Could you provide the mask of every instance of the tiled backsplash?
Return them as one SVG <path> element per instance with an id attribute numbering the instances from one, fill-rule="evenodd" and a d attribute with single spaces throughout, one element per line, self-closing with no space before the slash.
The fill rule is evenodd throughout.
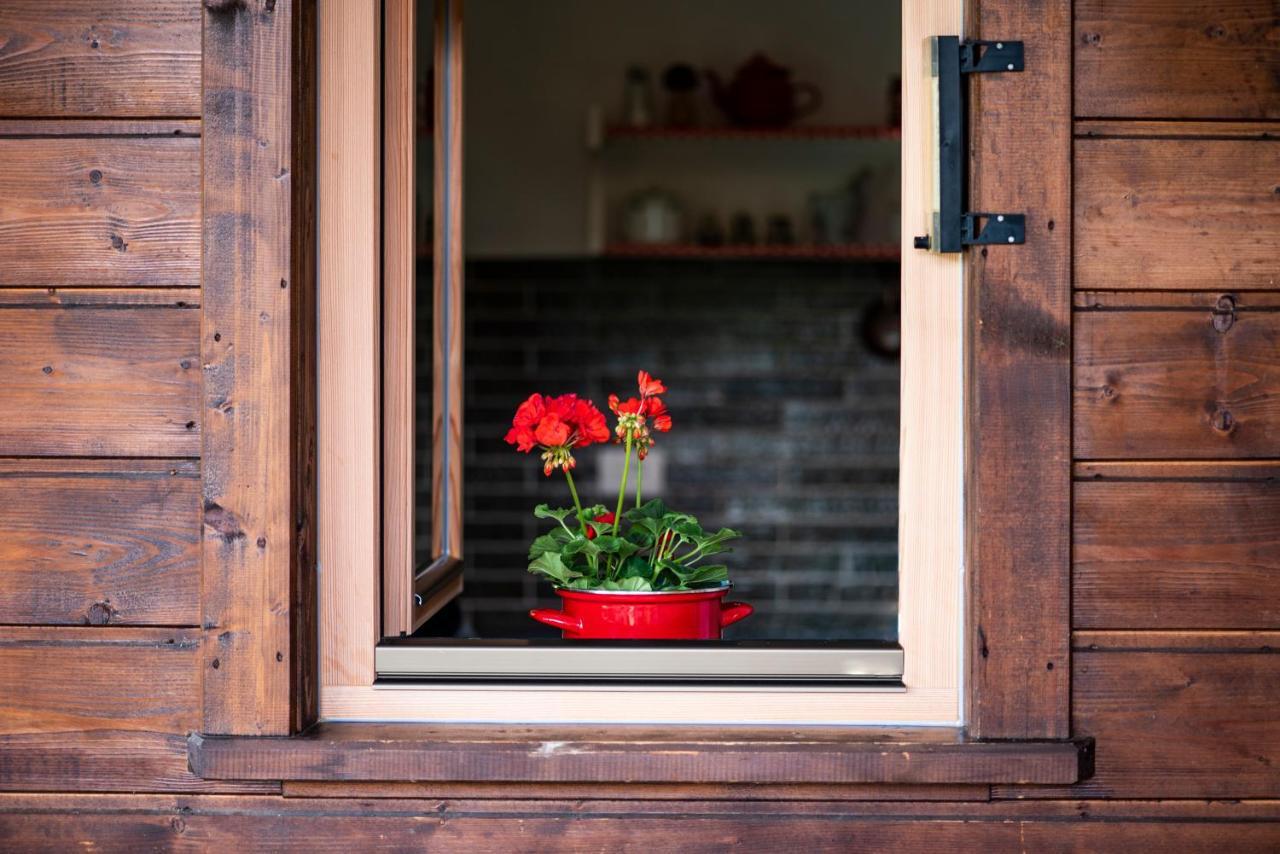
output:
<path id="1" fill-rule="evenodd" d="M 608 393 L 631 396 L 638 367 L 664 379 L 675 427 L 657 440 L 665 458 L 666 503 L 697 515 L 706 527 L 739 527 L 745 535 L 727 559 L 735 586 L 733 597 L 754 603 L 757 613 L 730 631 L 737 638 L 896 638 L 897 554 L 898 363 L 868 351 L 861 334 L 864 316 L 897 285 L 897 266 L 792 263 L 617 261 L 479 262 L 468 267 L 466 314 L 465 530 L 466 593 L 460 598 L 462 632 L 485 637 L 528 637 L 548 634 L 527 617 L 528 609 L 555 603 L 548 584 L 525 572 L 527 543 L 546 525 L 530 513 L 537 502 L 570 503 L 562 477 L 544 478 L 536 455 L 524 456 L 502 441 L 516 405 L 531 392 L 585 394 L 604 410 Z M 574 480 L 594 494 L 600 447 L 581 452 Z M 421 318 L 419 376 L 430 376 L 429 318 Z M 428 471 L 420 464 L 420 542 L 425 542 Z M 426 633 L 446 631 L 456 614 L 428 623 Z M 613 503 L 614 495 L 583 495 L 584 502 Z"/>

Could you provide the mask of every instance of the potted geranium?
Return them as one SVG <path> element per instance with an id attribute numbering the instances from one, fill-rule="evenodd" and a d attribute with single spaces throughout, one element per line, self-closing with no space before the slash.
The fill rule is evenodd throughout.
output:
<path id="1" fill-rule="evenodd" d="M 707 532 L 692 515 L 671 510 L 660 499 L 643 500 L 643 466 L 656 432 L 669 432 L 673 422 L 660 396 L 666 392 L 664 383 L 641 370 L 638 375 L 639 395 L 623 401 L 611 394 L 608 403 L 618 422 L 611 433 L 602 412 L 590 401 L 570 394 L 555 397 L 533 394 L 519 406 L 505 440 L 524 453 L 539 449 L 547 477 L 559 468 L 566 480 L 574 506 L 556 509 L 541 503 L 534 516 L 554 522 L 548 531 L 537 537 L 530 547 L 528 571 L 552 580 L 564 610 L 537 609 L 530 612 L 532 619 L 561 629 L 565 638 L 718 639 L 723 627 L 749 616 L 754 608 L 744 603 L 722 601 L 730 588 L 726 566 L 707 559 L 729 550 L 725 544 L 741 534 L 727 527 Z M 624 445 L 625 457 L 615 506 L 582 505 L 572 475 L 576 450 L 610 441 Z M 633 500 L 627 502 L 632 456 L 637 458 Z"/>

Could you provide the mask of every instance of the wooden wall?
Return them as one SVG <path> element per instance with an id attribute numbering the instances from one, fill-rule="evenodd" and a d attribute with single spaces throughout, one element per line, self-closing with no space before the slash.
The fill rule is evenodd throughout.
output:
<path id="1" fill-rule="evenodd" d="M 612 788 L 596 797 L 531 786 L 373 789 L 202 781 L 187 768 L 186 734 L 201 729 L 206 696 L 201 559 L 210 553 L 202 525 L 201 183 L 201 2 L 179 0 L 4 0 L 0 9 L 0 849 L 145 846 L 224 850 L 242 842 L 363 850 L 437 844 L 470 850 L 676 848 L 1030 850 L 1275 849 L 1280 846 L 1280 289 L 1280 23 L 1270 0 L 1074 2 L 1073 482 L 1071 733 L 1096 737 L 1097 775 L 1073 787 L 854 787 L 832 792 Z"/>
<path id="2" fill-rule="evenodd" d="M 187 0 L 5 0 L 0 18 L 0 791 L 260 791 L 267 787 L 206 783 L 187 770 L 185 735 L 200 725 L 201 449 L 201 4 Z"/>

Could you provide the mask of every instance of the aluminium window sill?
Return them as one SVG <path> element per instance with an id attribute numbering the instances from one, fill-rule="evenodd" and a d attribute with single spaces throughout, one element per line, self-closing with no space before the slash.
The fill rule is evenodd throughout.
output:
<path id="1" fill-rule="evenodd" d="M 192 734 L 188 744 L 191 770 L 200 777 L 220 780 L 541 783 L 869 784 L 1071 784 L 1092 775 L 1093 740 L 975 742 L 956 729 L 924 728 L 908 729 L 792 727 L 515 726 L 325 723 L 295 737 L 259 737 Z"/>
<path id="2" fill-rule="evenodd" d="M 423 683 L 518 686 L 599 687 L 603 685 L 656 688 L 695 685 L 704 689 L 801 687 L 834 690 L 903 691 L 903 648 L 893 642 L 574 640 L 489 640 L 400 637 L 384 639 L 375 650 L 376 687 L 395 687 Z"/>

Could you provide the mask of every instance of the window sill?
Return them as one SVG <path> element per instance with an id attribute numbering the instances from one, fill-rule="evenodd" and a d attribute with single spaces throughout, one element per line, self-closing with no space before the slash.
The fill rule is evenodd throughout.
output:
<path id="1" fill-rule="evenodd" d="M 205 779 L 295 781 L 629 783 L 824 784 L 1071 784 L 1092 775 L 1093 740 L 979 742 L 967 739 L 960 730 L 935 728 L 891 730 L 836 728 L 657 728 L 636 726 L 501 726 L 335 723 L 319 725 L 298 737 L 191 735 L 188 746 L 192 772 Z"/>

